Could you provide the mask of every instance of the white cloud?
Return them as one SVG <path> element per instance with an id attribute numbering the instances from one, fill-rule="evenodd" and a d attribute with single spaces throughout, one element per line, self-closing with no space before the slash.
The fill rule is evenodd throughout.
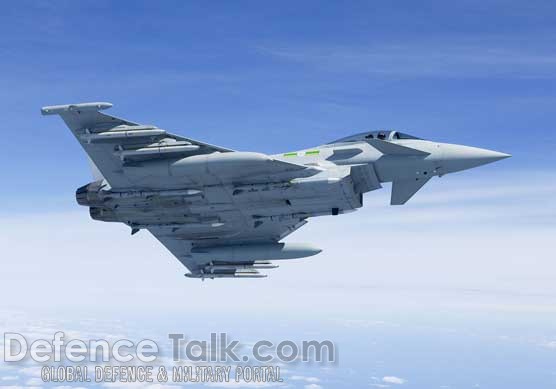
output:
<path id="1" fill-rule="evenodd" d="M 544 343 L 543 346 L 547 348 L 554 349 L 556 349 L 556 340 L 552 340 L 554 341 L 549 341 Z"/>
<path id="2" fill-rule="evenodd" d="M 382 380 L 383 382 L 391 384 L 398 384 L 400 385 L 405 383 L 406 381 L 405 379 L 394 376 L 386 376 L 382 378 Z"/>
<path id="3" fill-rule="evenodd" d="M 10 381 L 19 379 L 19 377 L 17 376 L 4 376 L 0 378 L 1 380 L 6 381 L 10 380 Z"/>
<path id="4" fill-rule="evenodd" d="M 127 383 L 125 382 L 106 382 L 101 385 L 107 388 L 126 388 L 149 389 L 178 389 L 182 387 L 178 385 L 171 385 L 156 383 L 156 384 L 144 382 Z"/>
<path id="5" fill-rule="evenodd" d="M 355 319 L 341 319 L 337 321 L 339 324 L 348 328 L 366 328 L 378 326 L 382 326 L 386 325 L 386 322 L 378 320 Z"/>
<path id="6" fill-rule="evenodd" d="M 20 373 L 27 376 L 36 377 L 40 377 L 41 375 L 42 368 L 39 366 L 33 366 L 31 367 L 26 367 L 19 369 L 19 373 Z"/>
<path id="7" fill-rule="evenodd" d="M 261 383 L 253 382 L 249 382 L 241 381 L 237 382 L 234 380 L 227 382 L 223 382 L 205 383 L 205 386 L 212 387 L 236 388 L 261 388 L 279 386 L 285 386 L 285 383 L 277 382 L 259 382 Z"/>
<path id="8" fill-rule="evenodd" d="M 304 389 L 320 389 L 324 388 L 320 385 L 312 383 L 313 384 L 308 384 L 304 386 Z"/>
<path id="9" fill-rule="evenodd" d="M 41 380 L 43 379 L 37 378 L 32 378 L 26 381 L 26 383 L 27 386 L 36 386 L 40 387 L 40 386 L 44 385 L 44 381 Z"/>
<path id="10" fill-rule="evenodd" d="M 55 389 L 87 389 L 84 387 L 73 386 L 67 385 L 60 385 L 62 386 L 58 386 L 52 387 Z"/>
<path id="11" fill-rule="evenodd" d="M 320 382 L 320 379 L 318 377 L 310 376 L 294 375 L 290 377 L 291 380 L 304 381 L 310 383 L 316 383 Z"/>
<path id="12" fill-rule="evenodd" d="M 33 386 L 27 385 L 25 386 L 13 385 L 11 386 L 1 386 L 2 389 L 35 389 L 35 388 L 39 389 L 42 387 L 40 386 Z"/>

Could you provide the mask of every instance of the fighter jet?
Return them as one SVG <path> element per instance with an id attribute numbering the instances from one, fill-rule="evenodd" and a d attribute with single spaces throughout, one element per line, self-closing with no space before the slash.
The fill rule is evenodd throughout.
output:
<path id="1" fill-rule="evenodd" d="M 403 205 L 433 177 L 477 167 L 506 158 L 511 155 L 479 148 L 434 142 L 396 131 L 370 131 L 342 138 L 316 147 L 274 155 L 232 150 L 173 134 L 156 126 L 140 124 L 102 113 L 113 105 L 104 102 L 50 106 L 42 108 L 42 115 L 60 115 L 87 154 L 92 164 L 95 181 L 77 189 L 76 198 L 79 204 L 90 208 L 90 215 L 95 220 L 124 223 L 130 227 L 132 235 L 141 230 L 149 230 L 189 271 L 187 277 L 203 279 L 267 277 L 258 270 L 278 267 L 269 261 L 309 257 L 322 251 L 309 244 L 283 242 L 284 238 L 305 224 L 310 217 L 345 214 L 363 206 L 363 193 L 380 189 L 383 183 L 392 182 L 391 205 Z"/>

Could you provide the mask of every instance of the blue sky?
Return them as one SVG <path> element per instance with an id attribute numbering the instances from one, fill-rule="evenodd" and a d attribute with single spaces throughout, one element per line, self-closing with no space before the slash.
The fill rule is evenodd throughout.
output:
<path id="1" fill-rule="evenodd" d="M 308 147 L 358 131 L 385 127 L 403 129 L 422 137 L 501 150 L 516 156 L 496 169 L 547 168 L 555 162 L 552 149 L 556 143 L 552 124 L 556 60 L 554 49 L 555 15 L 552 2 L 457 2 L 352 2 L 349 6 L 326 2 L 235 3 L 171 2 L 81 2 L 78 8 L 72 1 L 5 3 L 0 20 L 0 85 L 5 92 L 0 98 L 3 109 L 3 128 L 26 147 L 5 147 L 0 159 L 3 165 L 18 160 L 20 170 L 4 172 L 24 193 L 40 186 L 43 192 L 54 195 L 62 182 L 76 186 L 87 180 L 85 157 L 58 119 L 40 117 L 38 109 L 43 105 L 85 101 L 112 101 L 115 105 L 111 113 L 237 149 L 278 152 Z M 38 160 L 44 174 L 36 172 Z M 2 197 L 15 195 L 4 190 Z"/>
<path id="2" fill-rule="evenodd" d="M 297 2 L 196 2 L 22 1 L 3 4 L 0 20 L 0 108 L 2 114 L 0 240 L 2 264 L 0 292 L 0 324 L 9 331 L 41 327 L 89 332 L 79 318 L 94 320 L 95 327 L 110 328 L 115 320 L 138 336 L 162 336 L 165 330 L 202 332 L 208 320 L 220 330 L 260 337 L 276 334 L 317 333 L 340 343 L 340 364 L 335 370 L 307 371 L 292 369 L 289 376 L 316 376 L 318 380 L 291 380 L 292 387 L 333 387 L 466 388 L 549 388 L 554 381 L 556 350 L 556 266 L 553 259 L 556 207 L 554 108 L 556 104 L 556 5 L 551 1 Z M 325 249 L 319 256 L 282 265 L 263 281 L 200 283 L 185 279 L 183 267 L 149 235 L 141 233 L 131 238 L 125 226 L 95 222 L 74 201 L 74 189 L 92 179 L 84 153 L 59 118 L 40 116 L 41 105 L 107 100 L 115 104 L 109 113 L 233 149 L 274 153 L 305 148 L 368 129 L 397 128 L 423 138 L 482 147 L 513 154 L 513 158 L 467 172 L 433 180 L 404 207 L 388 207 L 389 188 L 365 196 L 366 208 L 340 218 L 318 218 L 292 236 L 291 241 L 313 243 Z M 13 385 L 30 385 L 28 374 L 15 371 Z M 249 296 L 249 303 L 235 303 L 221 296 Z"/>

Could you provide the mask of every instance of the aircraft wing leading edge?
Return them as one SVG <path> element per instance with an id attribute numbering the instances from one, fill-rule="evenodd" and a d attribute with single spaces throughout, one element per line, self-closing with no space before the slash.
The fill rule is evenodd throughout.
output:
<path id="1" fill-rule="evenodd" d="M 112 103 L 99 102 L 93 103 L 73 104 L 43 107 L 40 112 L 44 115 L 59 115 L 70 129 L 89 157 L 94 167 L 96 167 L 112 188 L 126 188 L 135 186 L 127 177 L 123 170 L 124 161 L 122 157 L 128 147 L 133 150 L 149 148 L 163 144 L 168 147 L 174 147 L 175 152 L 177 145 L 181 146 L 190 145 L 187 155 L 205 154 L 215 152 L 231 152 L 232 150 L 172 134 L 153 126 L 140 124 L 100 112 L 111 107 Z M 115 136 L 110 139 L 110 135 L 136 129 L 140 129 L 144 131 L 145 136 L 128 138 Z M 97 141 L 107 134 L 105 141 Z M 115 146 L 123 146 L 121 150 L 115 150 Z"/>

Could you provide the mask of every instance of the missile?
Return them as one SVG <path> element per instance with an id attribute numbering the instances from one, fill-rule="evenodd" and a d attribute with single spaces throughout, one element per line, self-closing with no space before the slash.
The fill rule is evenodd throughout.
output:
<path id="1" fill-rule="evenodd" d="M 328 211 L 322 211 L 320 212 L 310 212 L 312 213 L 301 212 L 288 214 L 268 215 L 253 215 L 252 218 L 256 220 L 282 221 L 291 220 L 297 220 L 306 218 L 311 217 L 328 215 L 331 213 Z"/>
<path id="2" fill-rule="evenodd" d="M 296 185 L 331 185 L 336 184 L 341 181 L 341 178 L 335 177 L 320 177 L 316 178 L 297 178 L 290 181 L 291 184 Z"/>
<path id="3" fill-rule="evenodd" d="M 249 270 L 253 270 L 272 269 L 278 268 L 280 266 L 269 263 L 255 263 L 251 264 L 243 263 L 231 263 L 227 264 L 217 264 L 204 267 L 205 273 L 217 273 L 221 271 Z"/>
<path id="4" fill-rule="evenodd" d="M 341 181 L 341 178 L 333 177 L 320 177 L 318 178 L 298 178 L 283 182 L 259 184 L 235 185 L 233 188 L 233 195 L 235 196 L 243 193 L 266 192 L 282 190 L 286 190 L 292 187 L 311 186 L 311 187 L 319 185 L 331 185 L 336 184 Z"/>
<path id="5" fill-rule="evenodd" d="M 292 186 L 292 184 L 288 182 L 283 182 L 279 183 L 254 184 L 240 185 L 234 185 L 232 195 L 235 196 L 243 194 L 249 194 L 263 192 L 267 195 L 269 193 L 274 191 L 279 192 L 278 195 L 282 195 L 280 191 L 286 190 Z"/>
<path id="6" fill-rule="evenodd" d="M 261 259 L 291 259 L 307 257 L 315 255 L 323 251 L 309 244 L 295 243 L 270 243 L 268 244 L 256 244 L 230 245 L 206 247 L 196 247 L 191 250 L 191 255 L 201 261 L 205 260 L 207 262 L 215 261 L 230 262 L 242 262 L 253 261 Z"/>
<path id="7" fill-rule="evenodd" d="M 186 144 L 176 145 L 172 144 L 167 146 L 161 146 L 145 147 L 133 150 L 128 150 L 118 151 L 117 153 L 120 157 L 122 161 L 124 161 L 136 158 L 152 158 L 161 157 L 168 154 L 175 154 L 192 152 L 197 150 L 200 148 L 198 145 Z"/>
<path id="8" fill-rule="evenodd" d="M 256 260 L 254 264 L 250 266 L 250 268 L 255 269 L 274 269 L 280 267 L 277 265 L 275 265 L 269 262 L 257 261 Z"/>
<path id="9" fill-rule="evenodd" d="M 91 134 L 85 134 L 80 137 L 82 140 L 88 143 L 101 143 L 118 142 L 140 138 L 153 137 L 160 136 L 166 134 L 166 130 L 158 129 L 148 126 L 135 126 L 141 128 L 133 128 L 133 126 L 125 126 L 126 130 L 120 129 Z"/>
<path id="10" fill-rule="evenodd" d="M 138 199 L 157 197 L 177 197 L 190 198 L 201 197 L 203 193 L 202 191 L 195 189 L 160 190 L 154 191 L 135 191 L 115 192 L 102 190 L 103 185 L 102 181 L 97 181 L 81 187 L 76 190 L 76 199 L 79 204 L 85 206 L 102 206 L 107 202 L 113 200 Z"/>
<path id="11" fill-rule="evenodd" d="M 122 199 L 131 198 L 137 198 L 160 197 L 194 197 L 201 196 L 203 192 L 199 190 L 191 189 L 180 189 L 178 190 L 170 190 L 148 191 L 136 191 L 116 192 L 108 191 L 104 192 L 100 192 L 100 197 L 104 200 Z"/>
<path id="12" fill-rule="evenodd" d="M 119 125 L 111 128 L 110 132 L 132 131 L 141 130 L 148 130 L 155 129 L 159 130 L 160 129 L 153 125 Z"/>
<path id="13" fill-rule="evenodd" d="M 132 229 L 146 229 L 155 227 L 160 228 L 184 229 L 199 228 L 218 228 L 224 226 L 225 224 L 221 222 L 213 221 L 208 221 L 198 220 L 200 221 L 195 221 L 180 223 L 162 223 L 158 222 L 148 223 L 131 223 L 129 224 Z"/>
<path id="14" fill-rule="evenodd" d="M 194 278 L 203 279 L 208 278 L 212 279 L 219 278 L 264 278 L 268 275 L 259 273 L 249 272 L 237 272 L 235 273 L 215 273 L 211 274 L 201 273 L 186 273 L 185 276 L 189 278 Z"/>

